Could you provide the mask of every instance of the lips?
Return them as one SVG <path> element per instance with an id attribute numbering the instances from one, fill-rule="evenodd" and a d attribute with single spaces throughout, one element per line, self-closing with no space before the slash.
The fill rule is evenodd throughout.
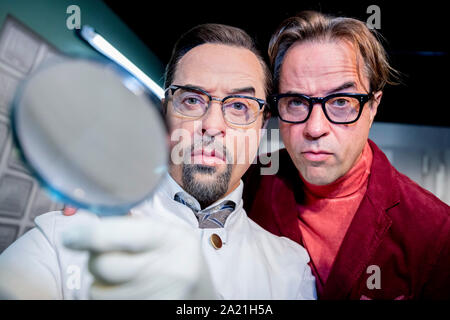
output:
<path id="1" fill-rule="evenodd" d="M 222 164 L 226 162 L 226 159 L 223 153 L 218 150 L 212 149 L 197 149 L 192 152 L 191 155 L 194 164 L 204 164 L 209 165 L 218 164 Z"/>
<path id="2" fill-rule="evenodd" d="M 332 155 L 332 153 L 326 151 L 318 150 L 306 150 L 308 151 L 303 151 L 302 153 L 305 158 L 310 161 L 324 161 Z"/>

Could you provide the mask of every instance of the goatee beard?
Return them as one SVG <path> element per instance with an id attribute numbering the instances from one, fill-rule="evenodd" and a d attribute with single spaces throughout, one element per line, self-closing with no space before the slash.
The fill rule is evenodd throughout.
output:
<path id="1" fill-rule="evenodd" d="M 184 190 L 194 197 L 200 204 L 202 209 L 207 207 L 222 197 L 227 192 L 231 176 L 232 168 L 232 164 L 227 164 L 226 168 L 223 173 L 217 174 L 217 168 L 200 164 L 182 164 L 182 181 Z M 196 179 L 195 175 L 209 175 L 211 176 L 216 175 L 212 180 L 212 182 L 202 182 L 201 179 Z"/>

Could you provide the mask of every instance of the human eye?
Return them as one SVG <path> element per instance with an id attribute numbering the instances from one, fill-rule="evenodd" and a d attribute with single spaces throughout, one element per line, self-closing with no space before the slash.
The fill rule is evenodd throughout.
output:
<path id="1" fill-rule="evenodd" d="M 193 106 L 196 105 L 201 104 L 204 102 L 201 96 L 195 95 L 185 95 L 187 96 L 183 97 L 182 101 L 184 104 Z"/>
<path id="2" fill-rule="evenodd" d="M 328 115 L 333 121 L 340 122 L 347 122 L 355 120 L 360 111 L 360 104 L 359 100 L 355 97 L 351 96 L 336 96 L 338 97 L 333 97 L 326 101 L 325 107 Z"/>
<path id="3" fill-rule="evenodd" d="M 183 93 L 182 93 L 179 100 L 180 102 L 178 103 L 179 107 L 180 108 L 187 111 L 190 110 L 204 109 L 207 103 L 206 98 L 201 95 L 201 94 L 194 92 L 185 92 Z"/>
<path id="4" fill-rule="evenodd" d="M 254 121 L 258 114 L 260 108 L 258 102 L 254 100 L 248 98 L 240 97 L 232 97 L 227 100 L 223 105 L 224 109 L 224 114 L 227 120 L 233 123 L 238 124 L 245 124 Z"/>
<path id="5" fill-rule="evenodd" d="M 244 112 L 248 110 L 248 106 L 245 103 L 241 102 L 233 102 L 232 104 L 227 107 L 231 108 L 236 111 Z"/>
<path id="6" fill-rule="evenodd" d="M 301 97 L 291 96 L 287 96 L 282 98 L 279 100 L 279 108 L 286 111 L 287 112 L 291 113 L 304 112 L 308 110 L 309 108 L 309 104 L 307 100 Z"/>
<path id="7" fill-rule="evenodd" d="M 351 98 L 345 97 L 337 97 L 333 99 L 330 102 L 333 107 L 341 108 L 345 108 L 348 107 L 352 105 L 351 100 Z"/>
<path id="8" fill-rule="evenodd" d="M 293 97 L 289 99 L 287 104 L 288 106 L 289 107 L 294 108 L 303 107 L 307 105 L 304 100 L 305 99 L 295 98 L 297 97 Z"/>
<path id="9" fill-rule="evenodd" d="M 244 114 L 248 113 L 252 108 L 253 110 L 252 101 L 249 100 L 245 98 L 231 98 L 224 102 L 224 107 L 228 112 L 232 112 L 236 114 Z"/>

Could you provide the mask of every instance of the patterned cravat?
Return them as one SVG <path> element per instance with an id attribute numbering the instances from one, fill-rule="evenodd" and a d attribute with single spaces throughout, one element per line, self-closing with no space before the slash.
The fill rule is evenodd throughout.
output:
<path id="1" fill-rule="evenodd" d="M 197 218 L 199 223 L 199 228 L 223 228 L 226 220 L 230 214 L 234 211 L 236 204 L 232 201 L 226 200 L 215 206 L 204 210 L 200 210 L 200 204 L 193 198 L 184 192 L 179 192 L 174 196 L 174 200 L 183 204 L 190 208 L 193 211 Z"/>

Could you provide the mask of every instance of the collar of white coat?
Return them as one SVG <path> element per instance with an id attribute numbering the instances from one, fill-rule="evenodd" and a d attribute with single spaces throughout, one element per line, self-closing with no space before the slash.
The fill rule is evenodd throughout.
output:
<path id="1" fill-rule="evenodd" d="M 242 199 L 243 183 L 241 179 L 238 187 L 226 196 L 219 199 L 206 208 L 202 208 L 202 210 L 213 207 L 226 200 L 232 200 L 238 207 Z M 167 173 L 165 179 L 166 183 L 163 182 L 163 188 L 170 198 L 174 199 L 175 194 L 181 191 L 187 192 Z"/>
<path id="2" fill-rule="evenodd" d="M 245 218 L 245 214 L 242 209 L 243 205 L 242 197 L 243 189 L 243 183 L 241 179 L 238 187 L 226 196 L 219 199 L 206 208 L 209 208 L 218 204 L 226 200 L 231 200 L 236 204 L 236 208 L 227 219 L 223 228 L 199 229 L 198 226 L 198 221 L 191 209 L 185 205 L 174 200 L 175 194 L 181 191 L 186 191 L 170 176 L 167 172 L 155 190 L 152 197 L 137 208 L 132 209 L 132 215 L 146 215 L 146 203 L 151 202 L 153 197 L 164 196 L 164 205 L 173 213 L 193 227 L 203 232 L 213 233 L 217 233 L 219 236 L 226 238 L 226 231 L 241 218 Z"/>

